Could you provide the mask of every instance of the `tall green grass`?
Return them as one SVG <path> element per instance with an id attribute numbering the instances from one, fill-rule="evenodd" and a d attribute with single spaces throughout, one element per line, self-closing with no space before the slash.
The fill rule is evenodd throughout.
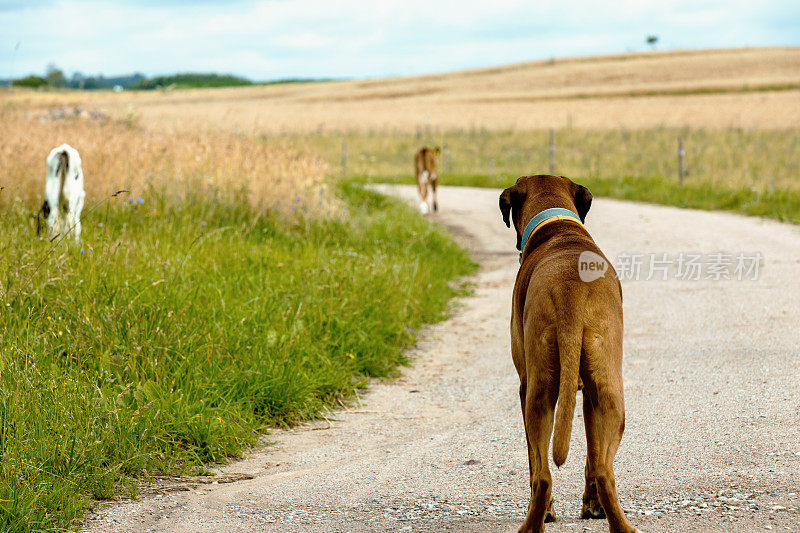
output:
<path id="1" fill-rule="evenodd" d="M 473 262 L 445 235 L 399 203 L 345 184 L 341 189 L 346 215 L 324 220 L 299 217 L 291 221 L 254 213 L 244 200 L 227 202 L 204 196 L 176 198 L 154 192 L 133 204 L 116 197 L 97 209 L 84 211 L 84 247 L 34 239 L 25 212 L 11 207 L 0 220 L 0 531 L 53 531 L 65 529 L 82 516 L 93 498 L 110 498 L 120 490 L 136 492 L 132 477 L 157 472 L 191 472 L 204 463 L 224 461 L 255 441 L 263 428 L 288 425 L 316 416 L 324 406 L 346 399 L 371 376 L 390 376 L 405 359 L 401 350 L 412 342 L 418 326 L 445 318 L 450 298 L 464 291 L 452 282 L 475 269 Z"/>

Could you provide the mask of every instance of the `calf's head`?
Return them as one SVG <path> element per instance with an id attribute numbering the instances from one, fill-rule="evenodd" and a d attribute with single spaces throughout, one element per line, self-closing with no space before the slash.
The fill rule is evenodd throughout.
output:
<path id="1" fill-rule="evenodd" d="M 499 205 L 505 224 L 510 228 L 512 221 L 517 234 L 517 249 L 521 251 L 521 239 L 526 225 L 532 218 L 545 209 L 554 208 L 564 208 L 575 212 L 583 222 L 592 202 L 592 194 L 587 188 L 577 184 L 563 176 L 541 175 L 519 177 L 515 184 L 502 192 L 499 199 Z"/>

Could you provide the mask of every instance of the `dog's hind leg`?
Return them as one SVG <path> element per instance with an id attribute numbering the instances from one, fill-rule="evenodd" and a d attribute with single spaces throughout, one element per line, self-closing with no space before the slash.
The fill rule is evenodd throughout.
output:
<path id="1" fill-rule="evenodd" d="M 556 519 L 552 509 L 552 499 L 551 495 L 552 479 L 549 468 L 548 457 L 548 452 L 554 421 L 554 408 L 557 398 L 552 392 L 552 388 L 534 378 L 534 381 L 529 380 L 525 387 L 523 403 L 523 416 L 528 447 L 530 474 L 531 498 L 526 519 L 520 528 L 520 533 L 543 532 L 545 521 L 552 521 Z M 521 387 L 521 397 L 523 392 Z"/>
<path id="2" fill-rule="evenodd" d="M 627 519 L 620 505 L 615 483 L 613 461 L 624 430 L 624 402 L 622 391 L 605 387 L 598 389 L 593 384 L 591 392 L 584 389 L 584 415 L 587 438 L 587 491 L 584 495 L 584 503 L 588 494 L 591 502 L 591 487 L 595 485 L 599 501 L 608 519 L 610 531 L 614 533 L 633 533 L 638 532 Z"/>
<path id="3" fill-rule="evenodd" d="M 526 440 L 529 465 L 529 480 L 533 480 L 534 476 L 534 465 L 535 459 L 532 453 L 532 449 L 529 434 L 527 428 L 527 424 L 525 415 L 526 393 L 527 384 L 525 380 L 522 380 L 520 387 L 520 396 Z M 551 499 L 546 512 L 544 520 L 545 523 L 556 521 L 557 517 L 553 508 L 553 500 Z"/>
<path id="4" fill-rule="evenodd" d="M 596 518 L 601 519 L 606 516 L 598 496 L 596 479 L 594 477 L 594 470 L 590 465 L 590 459 L 587 454 L 587 460 L 585 468 L 585 490 L 582 499 L 582 503 L 581 518 L 586 519 Z M 587 442 L 596 441 L 595 430 L 592 417 L 592 407 L 586 392 L 584 390 L 583 397 L 583 407 L 584 419 L 586 424 Z M 590 438 L 590 432 L 593 432 Z"/>
<path id="5" fill-rule="evenodd" d="M 69 228 L 73 233 L 75 241 L 79 243 L 80 241 L 82 228 L 80 219 L 83 206 L 85 193 L 82 191 L 76 194 L 74 201 L 70 201 L 69 211 L 67 217 Z"/>
<path id="6" fill-rule="evenodd" d="M 434 212 L 438 211 L 437 192 L 437 178 L 432 178 L 430 182 L 432 195 L 432 203 Z"/>
<path id="7" fill-rule="evenodd" d="M 427 200 L 428 186 L 428 171 L 423 171 L 417 175 L 418 191 L 421 199 L 419 207 L 420 211 L 423 215 L 429 213 L 429 208 Z"/>

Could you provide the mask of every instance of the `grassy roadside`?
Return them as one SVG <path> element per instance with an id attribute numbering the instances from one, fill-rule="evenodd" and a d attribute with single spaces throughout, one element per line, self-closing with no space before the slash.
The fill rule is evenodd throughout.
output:
<path id="1" fill-rule="evenodd" d="M 0 531 L 60 531 L 81 517 L 93 498 L 108 498 L 121 490 L 136 491 L 130 477 L 160 471 L 194 471 L 207 462 L 223 461 L 257 440 L 258 431 L 312 417 L 326 405 L 345 399 L 370 376 L 387 376 L 404 360 L 401 349 L 413 341 L 416 327 L 445 318 L 449 299 L 463 291 L 452 283 L 475 268 L 465 253 L 441 232 L 400 203 L 346 184 L 340 188 L 347 214 L 337 219 L 288 221 L 254 213 L 245 200 L 229 203 L 205 197 L 179 201 L 155 193 L 134 204 L 115 198 L 107 207 L 84 214 L 84 249 L 32 240 L 26 213 L 9 208 L 0 221 L 0 429 Z"/>
<path id="2" fill-rule="evenodd" d="M 606 197 L 697 209 L 730 211 L 753 216 L 761 216 L 800 225 L 800 193 L 788 190 L 760 191 L 748 188 L 728 188 L 707 183 L 678 185 L 675 181 L 657 177 L 642 177 L 600 178 L 569 176 L 574 180 L 588 187 L 595 196 Z M 502 175 L 459 175 L 443 174 L 440 178 L 441 184 L 462 186 L 504 188 L 513 184 L 518 176 Z M 357 181 L 388 183 L 413 183 L 408 176 L 398 177 L 391 176 L 378 178 L 362 177 Z"/>

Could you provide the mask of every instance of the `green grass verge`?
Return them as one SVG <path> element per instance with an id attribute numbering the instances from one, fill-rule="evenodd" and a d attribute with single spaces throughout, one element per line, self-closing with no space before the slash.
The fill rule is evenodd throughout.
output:
<path id="1" fill-rule="evenodd" d="M 389 376 L 405 361 L 402 349 L 413 342 L 416 328 L 445 318 L 450 299 L 466 290 L 455 282 L 476 266 L 446 235 L 399 203 L 347 184 L 340 187 L 347 214 L 336 219 L 288 221 L 255 213 L 242 202 L 227 203 L 204 196 L 179 200 L 155 193 L 142 204 L 115 199 L 98 209 L 84 212 L 84 248 L 51 244 L 33 238 L 24 210 L 12 207 L 0 219 L 0 430 L 0 531 L 61 531 L 82 517 L 92 498 L 108 498 L 120 491 L 136 492 L 132 477 L 158 472 L 197 472 L 205 463 L 223 461 L 256 442 L 260 430 L 313 418 L 323 407 L 348 397 L 371 376 Z"/>
<path id="2" fill-rule="evenodd" d="M 761 191 L 748 188 L 728 188 L 708 183 L 686 184 L 682 186 L 675 181 L 657 177 L 628 177 L 617 178 L 572 177 L 572 179 L 590 188 L 594 195 L 696 209 L 732 211 L 748 215 L 761 216 L 792 223 L 800 224 L 800 193 L 787 190 Z M 502 175 L 452 175 L 444 174 L 439 178 L 442 185 L 504 188 L 513 184 L 518 176 Z M 357 181 L 371 182 L 412 184 L 412 180 L 407 176 L 384 176 L 379 178 L 361 177 Z"/>

